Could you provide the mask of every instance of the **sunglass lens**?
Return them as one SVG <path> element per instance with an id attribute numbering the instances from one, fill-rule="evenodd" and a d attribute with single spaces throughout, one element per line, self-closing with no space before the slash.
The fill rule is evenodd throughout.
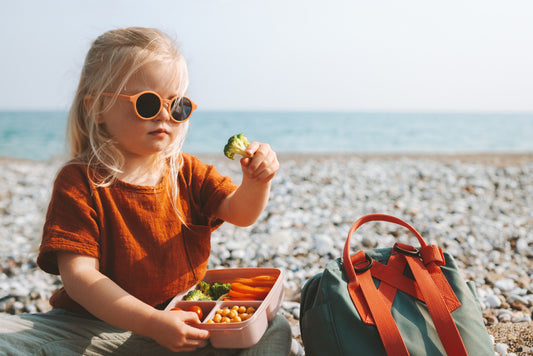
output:
<path id="1" fill-rule="evenodd" d="M 192 104 L 189 99 L 185 98 L 181 98 L 175 100 L 172 105 L 173 107 L 172 114 L 173 118 L 177 121 L 184 121 L 191 115 L 192 109 Z"/>
<path id="2" fill-rule="evenodd" d="M 161 107 L 161 102 L 158 96 L 152 93 L 145 93 L 138 97 L 136 104 L 136 108 L 139 115 L 146 119 L 153 118 L 159 111 Z"/>

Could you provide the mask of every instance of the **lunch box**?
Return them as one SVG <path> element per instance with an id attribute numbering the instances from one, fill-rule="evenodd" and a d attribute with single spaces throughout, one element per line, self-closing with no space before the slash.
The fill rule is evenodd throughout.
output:
<path id="1" fill-rule="evenodd" d="M 266 297 L 262 300 L 255 300 L 197 301 L 187 301 L 183 299 L 188 291 L 197 288 L 195 286 L 177 295 L 170 301 L 165 310 L 170 310 L 176 307 L 186 310 L 193 305 L 199 306 L 204 314 L 200 324 L 195 324 L 194 327 L 210 331 L 210 343 L 216 348 L 247 348 L 256 344 L 261 338 L 268 327 L 268 322 L 275 317 L 282 303 L 284 295 L 284 274 L 282 270 L 275 268 L 229 268 L 227 269 L 216 269 L 208 270 L 203 280 L 210 284 L 214 282 L 231 283 L 236 278 L 244 278 L 259 275 L 268 275 L 277 277 L 276 281 Z M 240 322 L 224 323 L 206 323 L 206 321 L 213 318 L 217 310 L 226 307 L 230 308 L 235 305 L 255 308 L 255 313 L 248 319 Z"/>

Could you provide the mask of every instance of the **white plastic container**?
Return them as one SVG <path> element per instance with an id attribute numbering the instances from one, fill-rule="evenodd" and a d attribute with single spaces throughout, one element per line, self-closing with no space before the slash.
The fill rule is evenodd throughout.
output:
<path id="1" fill-rule="evenodd" d="M 219 282 L 230 283 L 236 278 L 244 278 L 259 275 L 269 275 L 277 277 L 276 282 L 264 300 L 250 301 L 240 301 L 236 300 L 226 301 L 187 301 L 183 300 L 188 290 L 175 296 L 164 310 L 170 310 L 176 306 L 184 310 L 194 305 L 200 306 L 204 316 L 200 325 L 194 325 L 196 327 L 210 331 L 210 343 L 216 348 L 247 348 L 252 346 L 260 340 L 268 326 L 268 322 L 275 317 L 283 301 L 284 293 L 284 274 L 280 269 L 272 268 L 231 268 L 229 269 L 220 269 L 208 270 L 203 280 L 208 283 Z M 252 317 L 242 322 L 228 323 L 206 323 L 207 320 L 212 319 L 217 310 L 226 306 L 230 307 L 235 305 L 252 306 L 256 310 Z"/>

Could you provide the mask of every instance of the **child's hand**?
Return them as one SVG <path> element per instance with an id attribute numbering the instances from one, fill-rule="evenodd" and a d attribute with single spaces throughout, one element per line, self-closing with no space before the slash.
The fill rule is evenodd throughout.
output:
<path id="1" fill-rule="evenodd" d="M 209 334 L 207 330 L 198 329 L 190 325 L 199 324 L 200 322 L 196 313 L 183 311 L 162 311 L 156 310 L 152 315 L 151 322 L 153 326 L 151 336 L 156 342 L 174 352 L 181 352 L 192 351 L 207 345 Z"/>
<path id="2" fill-rule="evenodd" d="M 251 157 L 245 157 L 240 160 L 243 176 L 241 185 L 232 193 L 225 198 L 222 202 L 215 213 L 217 217 L 238 226 L 248 226 L 254 223 L 265 208 L 269 198 L 270 190 L 270 182 L 279 169 L 279 163 L 276 154 L 267 143 L 254 142 L 249 143 L 246 151 Z"/>
<path id="3" fill-rule="evenodd" d="M 254 141 L 249 144 L 246 150 L 246 152 L 254 157 L 251 158 L 243 157 L 240 161 L 244 177 L 260 183 L 267 183 L 272 179 L 279 169 L 279 163 L 276 154 L 272 149 L 269 144 Z"/>

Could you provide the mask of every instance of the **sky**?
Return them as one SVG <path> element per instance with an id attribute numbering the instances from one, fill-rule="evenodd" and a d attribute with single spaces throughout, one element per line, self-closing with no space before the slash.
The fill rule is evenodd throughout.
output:
<path id="1" fill-rule="evenodd" d="M 110 29 L 132 26 L 157 27 L 176 39 L 188 63 L 191 83 L 188 94 L 203 110 L 359 111 L 399 112 L 533 112 L 533 0 L 453 0 L 439 1 L 417 0 L 161 0 L 94 0 L 88 1 L 66 0 L 20 0 L 3 3 L 0 25 L 0 110 L 67 110 L 73 97 L 85 55 L 92 41 L 100 34 Z"/>

